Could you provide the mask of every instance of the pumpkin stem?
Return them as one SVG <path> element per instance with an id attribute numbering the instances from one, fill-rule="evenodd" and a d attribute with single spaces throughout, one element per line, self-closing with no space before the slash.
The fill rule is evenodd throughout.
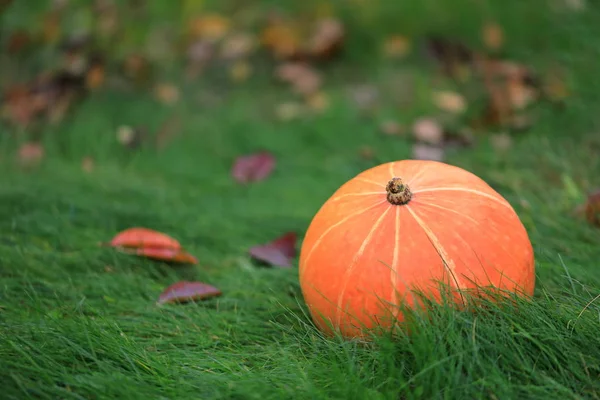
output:
<path id="1" fill-rule="evenodd" d="M 387 199 L 391 204 L 396 205 L 403 205 L 409 202 L 412 198 L 412 194 L 409 187 L 405 184 L 403 182 L 401 178 L 394 177 L 390 180 L 386 186 L 387 195 Z"/>

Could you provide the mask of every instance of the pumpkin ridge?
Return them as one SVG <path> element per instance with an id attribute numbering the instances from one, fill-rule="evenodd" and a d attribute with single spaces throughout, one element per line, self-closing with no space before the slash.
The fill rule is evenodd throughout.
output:
<path id="1" fill-rule="evenodd" d="M 459 279 L 456 275 L 456 266 L 454 262 L 448 255 L 443 246 L 436 235 L 418 215 L 414 212 L 410 206 L 407 206 L 408 211 L 409 211 L 417 223 L 424 231 L 434 248 L 440 257 L 444 266 L 451 276 L 454 281 L 456 288 L 460 290 L 462 287 L 461 283 Z"/>
<path id="2" fill-rule="evenodd" d="M 391 162 L 389 165 L 389 172 L 391 176 L 391 178 L 393 178 L 397 176 L 395 173 L 394 168 L 396 163 L 395 162 Z"/>
<path id="3" fill-rule="evenodd" d="M 392 286 L 392 290 L 391 299 L 393 304 L 397 311 L 394 313 L 395 319 L 400 311 L 399 306 L 398 308 L 399 303 L 397 286 L 398 274 L 397 269 L 398 265 L 400 236 L 400 208 L 396 206 L 395 211 L 395 231 L 394 240 L 395 240 L 390 274 L 390 279 Z"/>
<path id="4" fill-rule="evenodd" d="M 364 178 L 356 178 L 357 181 L 359 181 L 376 185 L 380 187 L 385 188 L 385 185 L 382 185 L 381 183 Z"/>
<path id="5" fill-rule="evenodd" d="M 335 228 L 343 224 L 348 221 L 348 220 L 374 208 L 386 202 L 387 200 L 382 201 L 375 204 L 359 210 L 343 218 L 343 219 L 332 225 L 324 231 L 314 243 L 311 249 L 304 260 L 303 264 L 307 265 L 310 258 L 318 246 L 327 234 L 331 232 Z M 304 268 L 300 268 L 300 277 L 301 279 L 304 269 Z"/>
<path id="6" fill-rule="evenodd" d="M 332 201 L 336 201 L 342 198 L 353 196 L 359 196 L 374 195 L 378 195 L 385 194 L 388 192 L 352 192 L 354 193 L 349 193 L 343 194 L 339 196 L 332 198 Z"/>
<path id="7" fill-rule="evenodd" d="M 367 235 L 363 241 L 360 247 L 353 258 L 351 263 L 348 267 L 342 278 L 343 281 L 341 290 L 337 300 L 336 314 L 335 318 L 338 325 L 340 324 L 341 320 L 342 303 L 345 293 L 347 289 L 348 282 L 350 275 L 357 263 L 359 258 L 362 256 L 366 247 L 371 240 L 375 232 L 391 208 L 391 204 L 382 212 L 381 216 L 377 219 L 372 228 Z"/>
<path id="8" fill-rule="evenodd" d="M 512 209 L 512 207 L 507 203 L 503 201 L 496 197 L 484 192 L 477 190 L 458 187 L 438 187 L 436 188 L 430 188 L 419 190 L 413 193 L 414 195 L 421 193 L 440 191 L 458 191 L 471 193 L 485 197 L 495 201 L 500 204 L 504 206 Z"/>
<path id="9" fill-rule="evenodd" d="M 448 211 L 464 217 L 468 219 L 472 222 L 479 225 L 479 221 L 476 220 L 458 211 L 431 203 L 427 202 L 419 202 L 418 199 L 415 203 L 421 206 L 429 206 Z"/>

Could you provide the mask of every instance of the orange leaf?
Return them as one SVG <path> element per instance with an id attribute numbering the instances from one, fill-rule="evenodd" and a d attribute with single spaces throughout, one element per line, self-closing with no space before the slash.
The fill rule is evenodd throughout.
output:
<path id="1" fill-rule="evenodd" d="M 249 252 L 252 258 L 274 266 L 282 267 L 286 267 L 288 268 L 292 266 L 291 261 L 296 255 L 296 241 L 297 237 L 294 232 L 289 232 L 269 243 L 252 247 Z"/>
<path id="2" fill-rule="evenodd" d="M 196 300 L 200 300 L 218 296 L 219 296 L 223 293 L 219 289 L 210 285 L 200 282 L 180 281 L 171 285 L 164 290 L 159 297 L 158 304 L 173 303 L 181 303 Z"/>
<path id="3" fill-rule="evenodd" d="M 599 227 L 600 227 L 600 190 L 598 190 L 589 195 L 585 207 L 585 214 L 588 222 Z"/>
<path id="4" fill-rule="evenodd" d="M 138 227 L 134 227 L 125 230 L 116 235 L 109 244 L 114 247 L 144 248 L 150 248 L 148 247 L 167 249 L 178 251 L 181 249 L 180 243 L 175 239 L 163 233 L 146 228 Z"/>
<path id="5" fill-rule="evenodd" d="M 192 255 L 182 250 L 178 249 L 165 248 L 157 247 L 141 247 L 136 250 L 136 255 L 158 260 L 177 263 L 188 264 L 197 264 L 198 262 L 196 258 Z"/>

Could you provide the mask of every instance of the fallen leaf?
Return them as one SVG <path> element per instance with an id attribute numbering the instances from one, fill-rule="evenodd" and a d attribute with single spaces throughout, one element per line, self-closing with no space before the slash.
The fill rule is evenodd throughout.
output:
<path id="1" fill-rule="evenodd" d="M 368 111 L 373 109 L 376 107 L 379 96 L 379 90 L 375 86 L 368 84 L 362 84 L 350 88 L 349 92 L 352 100 L 359 110 L 364 111 Z"/>
<path id="2" fill-rule="evenodd" d="M 82 159 L 81 167 L 84 172 L 91 173 L 93 170 L 95 166 L 95 163 L 93 158 L 89 156 L 87 156 Z"/>
<path id="3" fill-rule="evenodd" d="M 430 118 L 419 118 L 413 125 L 413 134 L 416 140 L 426 143 L 434 145 L 438 145 L 442 143 L 444 138 L 443 130 L 438 122 Z"/>
<path id="4" fill-rule="evenodd" d="M 585 212 L 586 218 L 588 222 L 600 228 L 600 190 L 597 190 L 588 196 L 585 208 Z"/>
<path id="5" fill-rule="evenodd" d="M 444 150 L 442 147 L 425 144 L 418 143 L 413 145 L 413 151 L 412 158 L 419 160 L 423 160 L 444 161 Z"/>
<path id="6" fill-rule="evenodd" d="M 283 81 L 291 84 L 295 92 L 299 94 L 308 96 L 318 91 L 322 84 L 322 78 L 319 72 L 306 63 L 300 62 L 289 62 L 278 66 L 275 72 L 277 78 Z"/>
<path id="7" fill-rule="evenodd" d="M 230 67 L 229 71 L 232 81 L 237 82 L 242 82 L 248 79 L 252 72 L 251 65 L 247 61 L 243 60 L 238 60 Z"/>
<path id="8" fill-rule="evenodd" d="M 303 105 L 297 102 L 286 102 L 282 103 L 279 103 L 275 109 L 275 113 L 278 119 L 284 121 L 289 121 L 297 118 L 303 115 L 305 108 Z"/>
<path id="9" fill-rule="evenodd" d="M 500 152 L 506 152 L 511 148 L 513 143 L 510 135 L 506 133 L 498 133 L 500 134 L 495 134 L 490 137 L 491 144 L 494 149 Z"/>
<path id="10" fill-rule="evenodd" d="M 44 157 L 45 153 L 43 146 L 39 143 L 35 142 L 30 142 L 22 144 L 18 151 L 18 158 L 20 163 L 25 166 L 31 166 L 39 164 Z"/>
<path id="11" fill-rule="evenodd" d="M 470 65 L 473 59 L 473 52 L 466 46 L 459 42 L 440 37 L 428 37 L 426 44 L 427 52 L 437 61 L 446 75 L 462 81 L 466 80 L 470 74 Z"/>
<path id="12" fill-rule="evenodd" d="M 309 39 L 308 44 L 308 52 L 312 57 L 321 59 L 330 57 L 337 53 L 341 49 L 345 34 L 344 28 L 342 24 L 339 20 L 332 18 L 328 18 L 320 20 L 316 23 L 315 30 Z"/>
<path id="13" fill-rule="evenodd" d="M 93 63 L 87 71 L 86 78 L 86 87 L 90 89 L 96 89 L 100 87 L 104 83 L 105 77 L 105 73 L 104 66 L 99 63 Z"/>
<path id="14" fill-rule="evenodd" d="M 180 249 L 175 249 L 164 247 L 156 247 L 144 246 L 136 249 L 135 253 L 136 255 L 158 260 L 177 263 L 188 264 L 194 264 L 194 265 L 198 263 L 197 259 L 192 255 Z"/>
<path id="15" fill-rule="evenodd" d="M 495 50 L 499 50 L 502 46 L 504 42 L 504 33 L 500 25 L 494 22 L 489 22 L 485 24 L 482 30 L 482 34 L 483 42 L 488 49 Z"/>
<path id="16" fill-rule="evenodd" d="M 360 157 L 365 160 L 370 160 L 374 159 L 375 153 L 374 149 L 370 146 L 365 145 L 360 148 L 359 153 Z"/>
<path id="17" fill-rule="evenodd" d="M 140 227 L 132 227 L 120 232 L 112 238 L 109 245 L 114 247 L 137 248 L 147 247 L 169 249 L 177 251 L 181 249 L 180 243 L 175 239 L 166 234 L 151 229 Z"/>
<path id="18" fill-rule="evenodd" d="M 124 146 L 130 149 L 134 149 L 138 147 L 142 142 L 146 133 L 145 129 L 138 127 L 124 126 L 120 126 L 117 130 L 117 141 Z"/>
<path id="19" fill-rule="evenodd" d="M 329 99 L 327 95 L 320 91 L 310 95 L 306 100 L 308 107 L 312 110 L 319 113 L 323 112 L 328 109 L 329 105 Z"/>
<path id="20" fill-rule="evenodd" d="M 450 113 L 459 114 L 464 112 L 466 108 L 466 103 L 463 96 L 458 93 L 450 91 L 438 91 L 433 93 L 433 101 L 436 106 L 441 109 Z"/>
<path id="21" fill-rule="evenodd" d="M 191 34 L 200 38 L 212 41 L 216 41 L 224 37 L 229 30 L 231 25 L 230 21 L 226 18 L 218 14 L 208 14 L 195 19 L 191 23 L 191 29 L 190 27 Z"/>
<path id="22" fill-rule="evenodd" d="M 253 154 L 239 157 L 235 161 L 232 168 L 232 175 L 235 180 L 241 183 L 246 183 L 254 181 L 260 181 L 266 179 L 270 174 L 274 168 L 275 164 L 275 159 L 269 152 L 264 151 Z"/>
<path id="23" fill-rule="evenodd" d="M 407 55 L 410 49 L 410 42 L 408 38 L 404 36 L 398 35 L 394 35 L 389 37 L 384 41 L 383 48 L 383 52 L 385 57 L 390 58 L 399 58 L 403 57 Z"/>
<path id="24" fill-rule="evenodd" d="M 256 46 L 256 39 L 252 35 L 244 33 L 238 33 L 227 37 L 223 42 L 220 48 L 220 57 L 227 60 L 234 60 L 242 58 L 245 58 L 250 55 Z"/>
<path id="25" fill-rule="evenodd" d="M 201 300 L 219 296 L 223 294 L 218 288 L 201 282 L 181 281 L 173 284 L 166 288 L 160 295 L 158 300 L 158 304 L 173 303 L 182 303 L 197 300 Z"/>
<path id="26" fill-rule="evenodd" d="M 179 99 L 180 95 L 179 90 L 175 85 L 168 83 L 160 83 L 155 86 L 154 91 L 155 97 L 162 103 L 168 105 L 172 105 L 176 103 Z"/>
<path id="27" fill-rule="evenodd" d="M 263 46 L 270 50 L 277 59 L 288 59 L 299 54 L 301 47 L 301 38 L 299 33 L 289 22 L 277 19 L 270 22 L 261 33 L 261 42 Z"/>
<path id="28" fill-rule="evenodd" d="M 391 136 L 397 136 L 402 134 L 403 132 L 403 128 L 398 122 L 391 120 L 386 120 L 381 123 L 380 128 L 381 132 L 386 135 Z"/>
<path id="29" fill-rule="evenodd" d="M 294 232 L 289 232 L 269 243 L 262 245 L 252 247 L 249 251 L 250 256 L 258 260 L 273 266 L 284 267 L 291 267 L 291 261 L 296 255 L 296 241 L 297 237 Z"/>

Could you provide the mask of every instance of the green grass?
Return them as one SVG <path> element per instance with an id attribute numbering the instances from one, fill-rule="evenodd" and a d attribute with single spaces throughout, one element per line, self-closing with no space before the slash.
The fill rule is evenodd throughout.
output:
<path id="1" fill-rule="evenodd" d="M 386 73 L 399 67 L 365 60 L 359 69 L 334 64 L 327 88 L 333 104 L 325 114 L 306 120 L 279 123 L 272 116 L 274 104 L 291 96 L 263 76 L 238 87 L 230 87 L 219 77 L 183 88 L 183 101 L 173 111 L 142 93 L 98 92 L 82 104 L 65 122 L 45 130 L 46 159 L 40 168 L 25 171 L 14 164 L 18 135 L 3 131 L 0 155 L 0 376 L 2 398 L 298 399 L 600 399 L 600 300 L 591 301 L 600 294 L 600 231 L 571 214 L 587 192 L 600 184 L 599 142 L 595 119 L 600 82 L 593 67 L 598 51 L 594 8 L 577 18 L 561 14 L 553 20 L 529 18 L 539 1 L 525 11 L 514 1 L 497 13 L 512 40 L 506 52 L 522 61 L 542 66 L 556 58 L 568 66 L 574 92 L 562 110 L 542 103 L 533 129 L 515 136 L 515 144 L 508 154 L 497 153 L 484 136 L 474 148 L 450 151 L 448 161 L 480 175 L 512 203 L 530 234 L 536 255 L 537 281 L 535 300 L 514 306 L 489 304 L 473 313 L 434 306 L 431 319 L 415 319 L 410 336 L 382 337 L 369 344 L 322 337 L 310 321 L 299 288 L 296 269 L 263 268 L 250 262 L 246 250 L 292 229 L 302 237 L 316 210 L 341 184 L 363 170 L 380 163 L 411 157 L 411 141 L 378 134 L 378 119 L 391 115 L 409 124 L 413 117 L 433 112 L 426 96 L 432 88 L 431 71 L 415 58 L 401 66 L 417 83 L 417 95 L 404 110 L 384 103 L 376 118 L 362 118 L 346 100 L 344 84 L 364 78 L 385 84 Z M 201 263 L 195 267 L 177 267 L 117 253 L 96 244 L 131 226 L 144 226 L 173 234 Z M 115 142 L 115 130 L 120 124 L 147 125 L 153 133 L 174 112 L 181 117 L 181 132 L 163 152 L 146 147 L 131 152 Z M 277 168 L 268 180 L 244 187 L 231 180 L 230 168 L 235 156 L 265 148 L 277 155 Z M 197 303 L 159 307 L 154 303 L 162 289 L 180 279 L 196 279 L 220 287 L 224 296 Z M 431 13 L 432 2 L 423 2 L 406 21 L 436 15 L 429 24 L 446 32 L 462 24 L 456 13 Z M 477 9 L 464 17 L 463 35 L 476 39 Z M 93 155 L 97 166 L 91 174 L 80 170 L 81 158 Z M 358 154 L 365 144 L 374 149 L 374 160 L 363 160 Z M 218 103 L 199 102 L 200 95 L 221 95 Z M 419 33 L 426 30 L 412 22 L 407 29 Z M 538 40 L 548 45 L 531 52 Z"/>

